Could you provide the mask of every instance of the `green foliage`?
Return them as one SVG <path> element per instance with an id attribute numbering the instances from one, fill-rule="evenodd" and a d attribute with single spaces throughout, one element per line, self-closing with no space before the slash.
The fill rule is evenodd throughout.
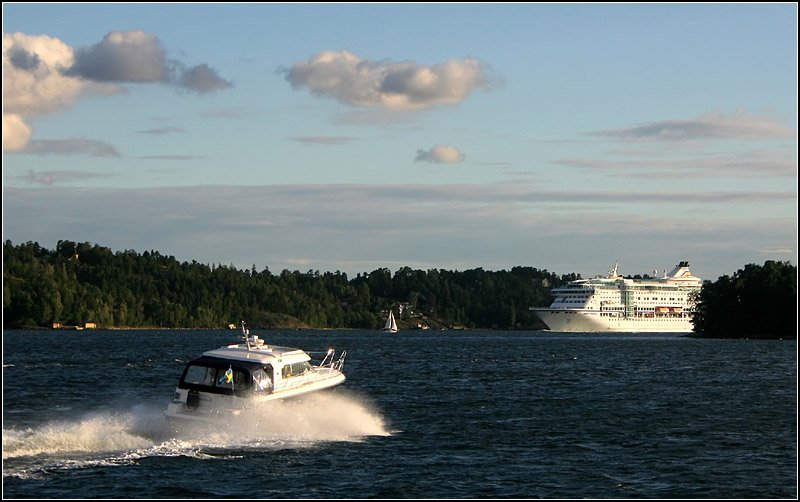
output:
<path id="1" fill-rule="evenodd" d="M 762 266 L 750 264 L 739 270 L 731 277 L 724 275 L 713 283 L 706 281 L 696 300 L 696 313 L 694 317 L 694 331 L 704 336 L 723 338 L 797 338 L 797 268 L 788 262 L 778 262 L 769 260 Z"/>
<path id="2" fill-rule="evenodd" d="M 385 267 L 350 279 L 342 272 L 294 271 L 285 270 L 274 276 L 267 268 L 260 272 L 254 268 L 238 270 L 233 266 L 181 262 L 155 251 L 136 252 L 131 250 L 114 252 L 98 245 L 60 241 L 53 252 L 30 241 L 16 246 L 6 240 L 3 249 L 3 327 L 49 327 L 55 321 L 67 325 L 81 325 L 88 321 L 107 327 L 174 327 L 218 328 L 243 320 L 261 320 L 266 324 L 279 319 L 283 326 L 340 327 L 375 329 L 381 326 L 387 309 L 405 306 L 401 324 L 413 327 L 419 322 L 432 326 L 511 329 L 544 327 L 528 307 L 551 303 L 549 290 L 577 277 L 573 274 L 559 277 L 546 271 L 528 267 L 515 267 L 509 271 L 486 271 L 480 268 L 461 272 L 436 269 L 424 271 L 403 267 L 393 275 Z"/>

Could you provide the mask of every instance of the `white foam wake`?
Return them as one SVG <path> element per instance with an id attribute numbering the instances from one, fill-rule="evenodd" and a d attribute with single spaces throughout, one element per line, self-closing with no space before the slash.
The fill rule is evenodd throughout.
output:
<path id="1" fill-rule="evenodd" d="M 48 468 L 75 468 L 101 464 L 108 465 L 134 462 L 141 458 L 157 456 L 179 456 L 206 457 L 208 449 L 223 449 L 230 455 L 241 449 L 263 449 L 302 446 L 331 441 L 359 441 L 365 437 L 390 435 L 382 417 L 361 399 L 341 393 L 322 393 L 295 400 L 266 402 L 223 421 L 186 426 L 176 429 L 164 420 L 163 408 L 139 405 L 126 412 L 94 414 L 76 421 L 53 422 L 34 428 L 3 430 L 3 461 L 13 461 L 13 466 L 4 465 L 4 475 L 24 476 Z"/>
<path id="2" fill-rule="evenodd" d="M 140 448 L 148 445 L 149 441 L 130 432 L 133 421 L 133 415 L 101 415 L 87 418 L 75 423 L 51 423 L 34 429 L 30 428 L 22 430 L 3 430 L 3 460 L 17 457 L 46 455 L 50 456 L 79 453 L 88 454 L 101 452 L 118 451 Z"/>
<path id="3" fill-rule="evenodd" d="M 177 428 L 178 437 L 195 441 L 203 440 L 218 445 L 232 444 L 241 445 L 247 444 L 261 446 L 273 443 L 339 441 L 352 441 L 368 436 L 389 436 L 383 418 L 363 403 L 340 394 L 318 393 L 298 399 L 263 402 L 238 414 L 219 421 Z"/>

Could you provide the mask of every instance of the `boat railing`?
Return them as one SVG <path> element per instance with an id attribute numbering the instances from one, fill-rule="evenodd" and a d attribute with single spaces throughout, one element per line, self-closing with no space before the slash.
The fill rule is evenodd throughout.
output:
<path id="1" fill-rule="evenodd" d="M 303 373 L 289 378 L 281 378 L 271 392 L 277 392 L 293 388 L 303 384 L 312 382 L 316 380 L 314 375 L 315 371 L 308 370 Z M 313 367 L 316 370 L 324 369 L 324 373 L 331 371 L 335 371 L 342 372 L 347 352 L 343 350 L 337 359 L 335 356 L 335 351 L 331 347 L 328 351 L 320 364 Z M 322 352 L 306 352 L 309 354 L 318 354 Z M 332 376 L 329 372 L 327 376 Z"/>
<path id="2" fill-rule="evenodd" d="M 317 367 L 318 368 L 328 367 L 336 370 L 341 371 L 342 370 L 347 352 L 346 350 L 341 353 L 337 359 L 335 356 L 335 350 L 331 347 L 327 352 L 323 359 Z"/>

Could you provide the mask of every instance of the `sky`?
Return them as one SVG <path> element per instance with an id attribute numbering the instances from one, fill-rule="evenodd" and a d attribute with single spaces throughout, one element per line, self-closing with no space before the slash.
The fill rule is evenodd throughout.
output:
<path id="1" fill-rule="evenodd" d="M 622 275 L 661 272 L 688 260 L 695 274 L 710 281 L 767 260 L 797 262 L 797 7 L 796 3 L 666 4 L 411 3 L 190 4 L 3 3 L 3 240 L 17 244 L 32 241 L 53 250 L 60 240 L 98 244 L 116 251 L 156 251 L 182 261 L 229 265 L 242 269 L 365 273 L 380 268 L 509 270 L 519 265 L 592 278 L 619 262 Z"/>

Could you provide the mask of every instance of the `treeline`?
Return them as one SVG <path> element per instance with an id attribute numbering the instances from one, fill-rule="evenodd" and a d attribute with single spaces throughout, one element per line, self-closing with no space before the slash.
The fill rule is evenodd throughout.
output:
<path id="1" fill-rule="evenodd" d="M 387 310 L 394 307 L 396 317 L 402 304 L 401 328 L 420 326 L 512 329 L 517 328 L 541 329 L 545 327 L 528 307 L 551 304 L 550 289 L 580 277 L 573 274 L 560 276 L 530 267 L 515 267 L 509 271 L 487 271 L 480 268 L 463 271 L 432 269 L 425 271 L 404 267 L 392 274 L 389 269 L 381 268 L 349 279 L 344 272 L 283 271 L 278 275 L 255 268 L 240 270 L 233 266 L 182 262 L 154 251 L 116 251 L 94 244 L 59 240 L 55 250 L 48 250 L 33 242 L 15 245 L 7 239 L 3 248 L 3 328 L 51 327 L 55 321 L 64 325 L 81 325 L 92 321 L 99 327 L 219 328 L 245 319 L 254 327 L 306 327 L 379 328 L 384 321 Z"/>
<path id="2" fill-rule="evenodd" d="M 694 321 L 694 332 L 703 336 L 719 338 L 786 338 L 797 339 L 797 267 L 787 262 L 766 261 L 763 265 L 749 264 L 739 270 L 731 277 L 724 275 L 715 282 L 706 281 L 699 295 Z"/>

